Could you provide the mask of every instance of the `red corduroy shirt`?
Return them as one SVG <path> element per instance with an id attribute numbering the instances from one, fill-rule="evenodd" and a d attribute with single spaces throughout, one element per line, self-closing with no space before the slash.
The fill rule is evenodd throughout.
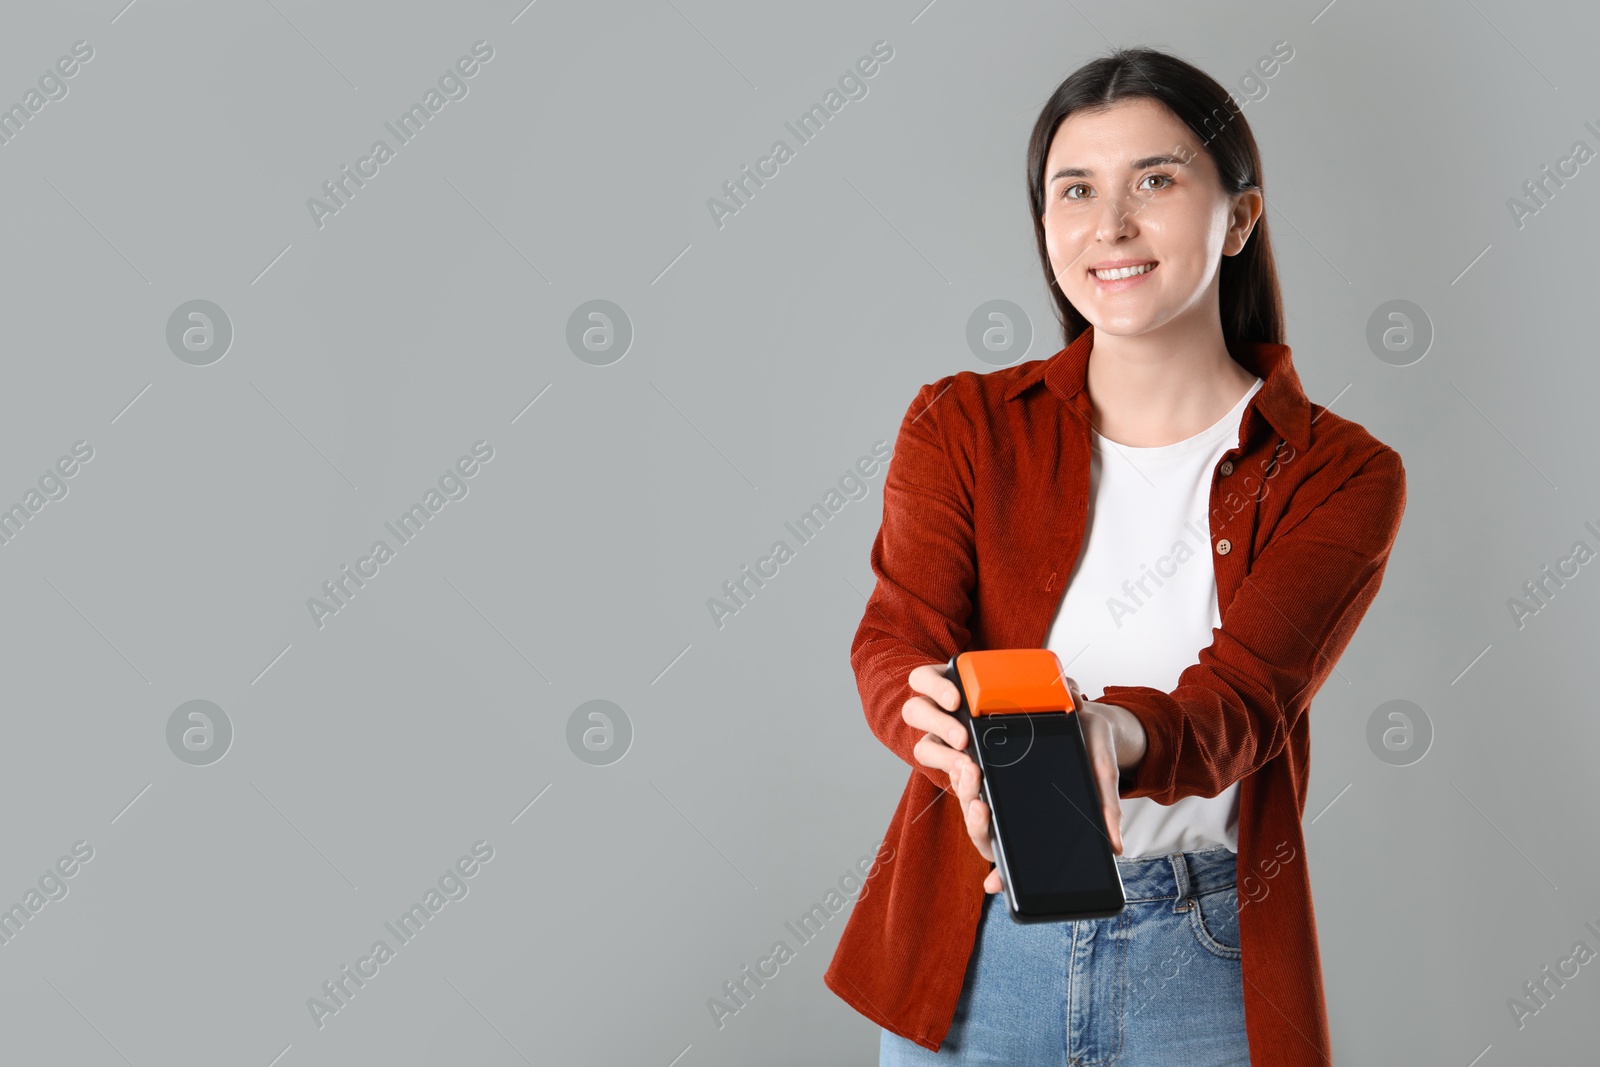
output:
<path id="1" fill-rule="evenodd" d="M 970 649 L 1043 647 L 1086 532 L 1092 411 L 1084 381 L 1094 333 L 1092 326 L 1053 356 L 982 374 L 964 370 L 921 387 L 902 421 L 884 484 L 883 518 L 870 555 L 876 582 L 850 650 L 869 729 L 912 769 L 874 865 L 823 979 L 830 989 L 873 1022 L 930 1050 L 938 1050 L 951 1023 L 975 941 L 989 864 L 974 848 L 946 774 L 917 764 L 911 749 L 924 734 L 902 721 L 911 669 Z M 1405 506 L 1405 474 L 1399 455 L 1357 424 L 1307 401 L 1286 344 L 1228 343 L 1234 361 L 1265 380 L 1243 414 L 1239 441 L 1212 471 L 1209 524 L 1221 622 L 1173 690 L 1113 684 L 1089 699 L 1122 706 L 1139 718 L 1147 735 L 1147 752 L 1132 773 L 1125 773 L 1119 795 L 1171 803 L 1190 795 L 1211 796 L 1240 781 L 1237 872 L 1244 1004 L 1251 1061 L 1263 1067 L 1325 1066 L 1332 1060 L 1302 825 L 1309 771 L 1309 707 L 1377 593 Z"/>

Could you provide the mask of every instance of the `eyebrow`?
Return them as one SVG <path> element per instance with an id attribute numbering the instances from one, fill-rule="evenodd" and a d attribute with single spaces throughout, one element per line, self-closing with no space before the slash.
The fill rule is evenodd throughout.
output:
<path id="1" fill-rule="evenodd" d="M 1133 160 L 1129 166 L 1129 170 L 1139 170 L 1158 165 L 1173 164 L 1182 165 L 1185 161 L 1178 157 L 1168 154 L 1160 154 Z M 1047 184 L 1053 184 L 1057 179 L 1065 177 L 1093 177 L 1092 169 L 1078 167 L 1065 167 L 1059 169 L 1049 177 Z"/>

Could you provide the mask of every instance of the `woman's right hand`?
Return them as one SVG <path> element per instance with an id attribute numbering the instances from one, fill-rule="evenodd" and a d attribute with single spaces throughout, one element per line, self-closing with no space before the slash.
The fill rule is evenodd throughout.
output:
<path id="1" fill-rule="evenodd" d="M 963 805 L 968 834 L 981 856 L 992 864 L 995 859 L 989 837 L 989 811 L 978 795 L 981 771 L 966 750 L 967 734 L 954 712 L 959 705 L 960 695 L 957 685 L 944 676 L 945 663 L 917 666 L 909 674 L 908 681 L 915 694 L 902 706 L 902 718 L 909 725 L 927 732 L 914 746 L 913 755 L 921 765 L 947 772 L 957 801 Z M 985 892 L 996 893 L 1003 887 L 998 868 L 990 871 L 984 882 Z"/>

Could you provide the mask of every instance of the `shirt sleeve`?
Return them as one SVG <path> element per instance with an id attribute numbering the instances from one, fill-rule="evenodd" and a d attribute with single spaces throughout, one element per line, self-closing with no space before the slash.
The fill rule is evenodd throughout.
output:
<path id="1" fill-rule="evenodd" d="M 976 577 L 975 546 L 971 485 L 959 476 L 947 450 L 939 415 L 955 408 L 954 397 L 941 398 L 954 383 L 953 375 L 921 387 L 902 420 L 883 485 L 883 517 L 869 557 L 876 582 L 851 645 L 851 659 L 869 728 L 885 746 L 943 790 L 950 784 L 946 773 L 917 763 L 911 751 L 926 733 L 903 722 L 902 707 L 915 694 L 907 679 L 914 666 L 945 661 L 967 646 Z"/>
<path id="2" fill-rule="evenodd" d="M 1147 749 L 1140 763 L 1122 775 L 1120 794 L 1170 804 L 1186 796 L 1212 797 L 1277 756 L 1344 650 L 1378 591 L 1406 502 L 1405 473 L 1399 454 L 1385 446 L 1305 515 L 1274 536 L 1256 558 L 1198 661 L 1184 670 L 1174 691 L 1138 686 L 1107 686 L 1098 701 L 1124 707 L 1137 717 L 1145 728 Z"/>

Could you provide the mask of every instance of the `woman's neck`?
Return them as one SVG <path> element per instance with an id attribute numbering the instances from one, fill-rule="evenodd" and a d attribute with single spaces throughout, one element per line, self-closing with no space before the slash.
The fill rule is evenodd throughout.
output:
<path id="1" fill-rule="evenodd" d="M 1111 441 L 1132 447 L 1158 447 L 1186 439 L 1215 424 L 1234 407 L 1257 377 L 1232 359 L 1219 331 L 1204 341 L 1176 344 L 1157 336 L 1120 337 L 1096 332 L 1087 367 L 1086 382 L 1096 430 Z"/>

